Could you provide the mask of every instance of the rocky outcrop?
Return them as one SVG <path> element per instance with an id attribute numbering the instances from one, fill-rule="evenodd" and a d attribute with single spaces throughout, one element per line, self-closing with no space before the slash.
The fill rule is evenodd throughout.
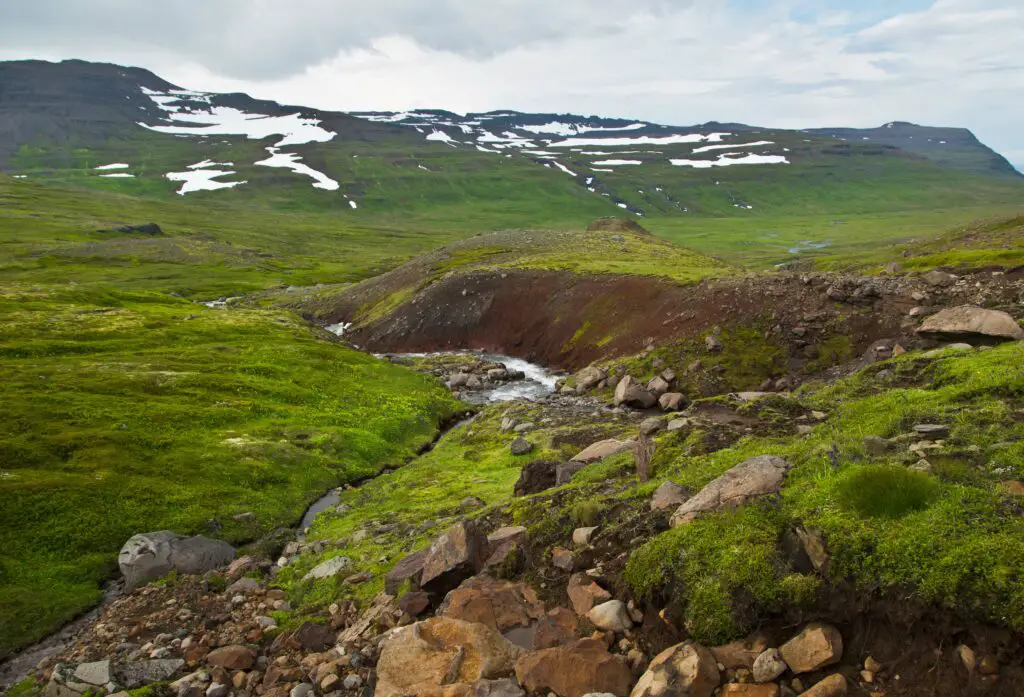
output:
<path id="1" fill-rule="evenodd" d="M 965 305 L 940 311 L 925 320 L 917 330 L 918 335 L 928 338 L 947 341 L 963 341 L 974 344 L 985 344 L 1024 339 L 1024 330 L 1008 313 Z"/>
<path id="2" fill-rule="evenodd" d="M 625 375 L 618 383 L 615 390 L 614 399 L 615 406 L 627 406 L 642 409 L 647 409 L 653 407 L 657 402 L 657 397 L 631 376 Z"/>
<path id="3" fill-rule="evenodd" d="M 571 461 L 587 464 L 598 462 L 614 455 L 635 449 L 636 443 L 634 440 L 627 440 L 607 439 L 592 444 L 573 457 Z"/>
<path id="4" fill-rule="evenodd" d="M 458 586 L 462 582 L 482 570 L 487 559 L 488 543 L 486 537 L 472 521 L 461 521 L 453 526 L 434 542 L 424 560 L 420 586 L 425 590 L 439 596 Z"/>
<path id="5" fill-rule="evenodd" d="M 437 617 L 396 630 L 384 640 L 377 668 L 377 684 L 375 697 L 405 697 L 409 695 L 472 695 L 472 686 L 479 681 L 503 678 L 512 674 L 517 660 L 523 651 L 508 641 L 495 630 L 482 624 L 465 622 L 460 620 Z M 462 685 L 462 690 L 449 691 Z"/>
<path id="6" fill-rule="evenodd" d="M 137 534 L 125 543 L 118 556 L 119 567 L 129 589 L 133 589 L 144 583 L 161 577 L 173 571 L 185 574 L 201 574 L 228 565 L 235 557 L 235 549 L 225 542 L 198 536 L 187 538 L 168 531 Z"/>
<path id="7" fill-rule="evenodd" d="M 785 474 L 793 465 L 778 457 L 769 455 L 751 458 L 734 467 L 710 483 L 696 495 L 681 505 L 672 516 L 671 525 L 676 527 L 690 522 L 703 513 L 742 505 L 755 498 L 779 493 Z"/>
<path id="8" fill-rule="evenodd" d="M 587 226 L 587 232 L 599 232 L 628 233 L 650 235 L 651 233 L 633 220 L 625 218 L 615 217 L 605 217 L 594 220 Z"/>
<path id="9" fill-rule="evenodd" d="M 544 607 L 533 588 L 524 584 L 492 579 L 486 576 L 477 576 L 465 582 L 458 588 L 448 593 L 439 610 L 439 614 L 445 617 L 482 624 L 502 632 L 518 627 L 526 627 L 545 616 Z"/>

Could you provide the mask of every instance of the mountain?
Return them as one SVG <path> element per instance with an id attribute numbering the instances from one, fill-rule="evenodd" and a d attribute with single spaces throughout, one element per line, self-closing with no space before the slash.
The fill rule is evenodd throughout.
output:
<path id="1" fill-rule="evenodd" d="M 0 169 L 19 177 L 57 181 L 139 195 L 213 197 L 292 209 L 347 210 L 359 214 L 473 218 L 497 224 L 561 220 L 580 215 L 591 217 L 621 209 L 638 216 L 682 219 L 695 216 L 824 215 L 1012 203 L 1024 200 L 1024 179 L 1005 159 L 978 141 L 969 131 L 894 123 L 875 129 L 782 130 L 732 123 L 711 123 L 682 127 L 603 117 L 499 111 L 461 115 L 439 110 L 338 113 L 253 99 L 243 94 L 215 94 L 182 89 L 143 69 L 82 62 L 0 62 Z"/>

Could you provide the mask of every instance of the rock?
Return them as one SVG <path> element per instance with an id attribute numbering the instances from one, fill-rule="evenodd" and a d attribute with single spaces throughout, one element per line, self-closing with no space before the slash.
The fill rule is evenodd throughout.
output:
<path id="1" fill-rule="evenodd" d="M 212 682 L 205 692 L 206 697 L 228 697 L 231 689 L 229 685 L 216 682 Z"/>
<path id="2" fill-rule="evenodd" d="M 329 674 L 320 681 L 320 689 L 322 693 L 326 694 L 340 690 L 343 684 L 342 680 L 337 674 Z"/>
<path id="3" fill-rule="evenodd" d="M 678 418 L 677 419 L 673 419 L 668 422 L 667 430 L 670 432 L 675 432 L 690 427 L 693 423 L 689 418 Z"/>
<path id="4" fill-rule="evenodd" d="M 873 436 L 868 436 L 863 439 L 864 447 L 868 454 L 874 457 L 884 457 L 896 449 L 896 444 L 884 438 Z"/>
<path id="5" fill-rule="evenodd" d="M 648 382 L 646 389 L 657 397 L 663 396 L 666 393 L 671 389 L 670 383 L 660 376 L 657 376 Z"/>
<path id="6" fill-rule="evenodd" d="M 352 691 L 359 689 L 362 685 L 362 679 L 359 675 L 351 674 L 346 676 L 343 682 L 344 689 Z"/>
<path id="7" fill-rule="evenodd" d="M 759 635 L 754 635 L 743 640 L 735 641 L 725 645 L 714 647 L 710 649 L 716 661 L 728 669 L 743 669 L 752 670 L 754 663 L 759 656 L 770 647 L 766 637 Z"/>
<path id="8" fill-rule="evenodd" d="M 684 503 L 688 498 L 688 489 L 670 481 L 665 481 L 654 493 L 651 500 L 650 507 L 652 511 L 659 511 L 677 507 Z"/>
<path id="9" fill-rule="evenodd" d="M 571 551 L 560 547 L 555 547 L 552 551 L 552 564 L 557 568 L 563 571 L 572 572 L 575 567 L 575 557 Z"/>
<path id="10" fill-rule="evenodd" d="M 585 574 L 580 573 L 572 576 L 568 582 L 567 593 L 574 610 L 578 616 L 585 616 L 596 606 L 608 601 L 612 598 L 611 594 L 600 586 Z"/>
<path id="11" fill-rule="evenodd" d="M 493 382 L 498 382 L 508 380 L 509 374 L 507 370 L 502 368 L 496 368 L 492 369 L 489 369 L 486 374 L 488 379 Z"/>
<path id="12" fill-rule="evenodd" d="M 567 609 L 558 607 L 548 612 L 536 625 L 531 649 L 540 650 L 562 645 L 576 640 L 579 636 L 578 620 L 575 614 Z"/>
<path id="13" fill-rule="evenodd" d="M 225 573 L 226 577 L 231 581 L 240 580 L 243 575 L 257 568 L 259 564 L 257 558 L 247 555 L 236 559 L 229 564 Z"/>
<path id="14" fill-rule="evenodd" d="M 327 625 L 310 622 L 305 622 L 292 634 L 292 641 L 298 644 L 303 649 L 308 652 L 320 652 L 325 650 L 334 644 L 336 636 Z"/>
<path id="15" fill-rule="evenodd" d="M 127 689 L 132 690 L 147 684 L 158 682 L 166 682 L 184 668 L 186 661 L 179 659 L 160 659 L 131 662 L 115 665 L 114 670 L 116 682 Z"/>
<path id="16" fill-rule="evenodd" d="M 710 353 L 720 353 L 724 348 L 722 343 L 715 335 L 708 335 L 705 339 L 706 350 Z"/>
<path id="17" fill-rule="evenodd" d="M 412 581 L 415 588 L 419 589 L 424 563 L 429 552 L 429 548 L 409 554 L 397 563 L 385 577 L 385 591 L 392 595 L 396 594 L 401 585 L 407 581 Z"/>
<path id="18" fill-rule="evenodd" d="M 155 223 L 142 223 L 144 224 L 126 225 L 116 228 L 117 232 L 128 234 L 141 234 L 155 236 L 162 235 L 163 232 L 159 225 Z"/>
<path id="19" fill-rule="evenodd" d="M 843 651 L 843 642 L 840 632 L 832 626 L 819 623 L 813 623 L 804 628 L 802 632 L 781 646 L 779 651 L 782 658 L 795 675 L 817 670 L 840 661 Z"/>
<path id="20" fill-rule="evenodd" d="M 598 529 L 598 527 L 584 527 L 575 529 L 572 536 L 573 544 L 578 547 L 584 547 L 589 546 L 594 535 Z"/>
<path id="21" fill-rule="evenodd" d="M 773 648 L 762 653 L 754 662 L 752 670 L 754 681 L 758 683 L 766 683 L 774 681 L 782 675 L 788 668 L 787 664 L 782 660 L 779 650 Z"/>
<path id="22" fill-rule="evenodd" d="M 449 592 L 437 613 L 444 617 L 483 624 L 502 632 L 518 627 L 525 627 L 545 616 L 544 607 L 535 590 L 526 584 L 495 580 L 486 576 L 477 576 L 463 583 L 460 587 Z"/>
<path id="23" fill-rule="evenodd" d="M 778 685 L 772 684 L 751 684 L 729 683 L 723 687 L 722 695 L 729 697 L 779 697 L 780 693 L 780 689 Z"/>
<path id="24" fill-rule="evenodd" d="M 592 390 L 608 377 L 607 372 L 594 366 L 590 366 L 578 372 L 574 376 L 577 389 L 586 392 Z"/>
<path id="25" fill-rule="evenodd" d="M 574 643 L 534 652 L 521 657 L 516 663 L 515 672 L 519 683 L 530 693 L 552 692 L 559 697 L 581 697 L 594 693 L 603 693 L 623 697 L 629 694 L 632 678 L 631 670 L 623 659 L 609 653 L 603 643 L 594 639 L 584 639 Z"/>
<path id="26" fill-rule="evenodd" d="M 450 387 L 466 387 L 471 376 L 467 373 L 454 373 L 449 375 L 447 381 Z"/>
<path id="27" fill-rule="evenodd" d="M 678 411 L 686 406 L 686 399 L 684 395 L 680 393 L 667 392 L 659 397 L 659 406 L 663 411 L 670 412 Z"/>
<path id="28" fill-rule="evenodd" d="M 615 391 L 614 402 L 615 406 L 619 406 L 623 405 L 636 408 L 645 409 L 650 408 L 657 403 L 657 397 L 647 390 L 642 387 L 635 379 L 626 374 L 619 382 Z"/>
<path id="29" fill-rule="evenodd" d="M 526 539 L 526 528 L 521 526 L 510 526 L 500 528 L 488 536 L 489 556 L 485 563 L 485 569 L 502 564 Z"/>
<path id="30" fill-rule="evenodd" d="M 951 286 L 955 283 L 956 277 L 948 273 L 938 270 L 933 270 L 923 275 L 922 279 L 928 286 L 942 288 Z"/>
<path id="31" fill-rule="evenodd" d="M 815 528 L 806 528 L 798 527 L 795 531 L 804 552 L 807 556 L 816 572 L 827 575 L 830 558 L 823 532 Z"/>
<path id="32" fill-rule="evenodd" d="M 617 600 L 611 600 L 594 607 L 585 615 L 599 630 L 621 633 L 633 627 L 633 621 L 624 602 Z"/>
<path id="33" fill-rule="evenodd" d="M 522 437 L 518 437 L 511 443 L 510 448 L 512 455 L 517 456 L 525 455 L 533 451 L 534 445 L 526 439 Z"/>
<path id="34" fill-rule="evenodd" d="M 481 680 L 476 683 L 472 697 L 525 697 L 525 693 L 514 680 L 507 678 L 497 680 Z"/>
<path id="35" fill-rule="evenodd" d="M 994 675 L 999 672 L 999 665 L 998 661 L 994 656 L 986 655 L 979 660 L 978 664 L 979 674 L 987 676 Z"/>
<path id="36" fill-rule="evenodd" d="M 940 311 L 926 319 L 917 330 L 918 334 L 927 338 L 951 341 L 964 341 L 971 344 L 985 344 L 1024 339 L 1024 330 L 1008 313 L 966 305 Z"/>
<path id="37" fill-rule="evenodd" d="M 487 539 L 473 521 L 462 521 L 453 526 L 433 543 L 424 561 L 420 586 L 429 593 L 441 595 L 456 587 L 464 580 L 476 574 L 482 569 L 487 557 Z"/>
<path id="38" fill-rule="evenodd" d="M 336 556 L 321 563 L 308 572 L 303 579 L 304 581 L 321 579 L 333 577 L 348 570 L 353 565 L 349 558 L 342 556 Z"/>
<path id="39" fill-rule="evenodd" d="M 255 663 L 256 655 L 252 649 L 242 645 L 229 645 L 211 651 L 206 657 L 206 663 L 229 670 L 250 670 Z"/>
<path id="40" fill-rule="evenodd" d="M 845 677 L 841 674 L 836 673 L 817 683 L 801 695 L 801 697 L 840 697 L 847 694 L 847 682 Z"/>
<path id="41" fill-rule="evenodd" d="M 513 430 L 517 424 L 516 418 L 506 416 L 502 420 L 500 426 L 500 433 L 506 433 Z"/>
<path id="42" fill-rule="evenodd" d="M 957 655 L 968 674 L 973 674 L 977 667 L 977 658 L 975 653 L 969 646 L 961 644 L 956 650 Z"/>
<path id="43" fill-rule="evenodd" d="M 620 453 L 633 450 L 636 444 L 634 440 L 625 440 L 607 439 L 592 444 L 572 458 L 572 462 L 579 462 L 589 464 L 601 461 L 607 458 Z"/>
<path id="44" fill-rule="evenodd" d="M 251 594 L 263 588 L 264 585 L 252 578 L 244 577 L 233 583 L 227 588 L 227 592 L 232 595 L 245 594 Z"/>
<path id="45" fill-rule="evenodd" d="M 312 685 L 308 683 L 301 683 L 290 690 L 290 694 L 289 692 L 290 697 L 308 697 L 314 693 L 314 689 Z"/>
<path id="46" fill-rule="evenodd" d="M 918 424 L 913 427 L 913 432 L 923 439 L 933 441 L 947 439 L 950 435 L 950 430 L 949 426 L 933 424 Z"/>
<path id="47" fill-rule="evenodd" d="M 344 583 L 350 585 L 360 585 L 369 582 L 373 577 L 372 573 L 368 572 L 362 572 L 347 577 L 344 579 Z"/>
<path id="48" fill-rule="evenodd" d="M 525 496 L 539 493 L 555 486 L 556 482 L 558 462 L 543 460 L 535 460 L 525 465 L 522 470 L 519 479 L 514 486 L 514 495 L 519 496 Z"/>
<path id="49" fill-rule="evenodd" d="M 79 682 L 95 686 L 104 686 L 113 681 L 114 676 L 110 660 L 79 664 L 74 673 L 75 679 Z"/>
<path id="50" fill-rule="evenodd" d="M 562 486 L 569 483 L 576 473 L 587 467 L 587 463 L 575 461 L 571 461 L 567 463 L 559 463 L 555 469 L 556 476 L 555 481 L 555 486 Z"/>
<path id="51" fill-rule="evenodd" d="M 486 507 L 486 502 L 475 496 L 469 496 L 460 501 L 458 508 L 459 508 L 460 512 L 467 512 L 481 508 Z"/>
<path id="52" fill-rule="evenodd" d="M 402 612 L 407 614 L 411 617 L 416 617 L 426 611 L 430 606 L 430 599 L 428 594 L 422 591 L 413 591 L 403 595 L 399 601 L 399 607 Z"/>
<path id="53" fill-rule="evenodd" d="M 655 658 L 631 692 L 631 697 L 710 697 L 719 685 L 721 678 L 714 656 L 708 649 L 692 641 L 688 641 L 665 650 Z"/>
<path id="54" fill-rule="evenodd" d="M 460 685 L 472 686 L 481 680 L 491 680 L 510 676 L 523 650 L 508 641 L 495 630 L 485 625 L 442 617 L 436 617 L 392 631 L 383 642 L 377 666 L 377 681 L 375 697 L 402 697 L 420 694 L 442 695 L 448 693 L 439 688 Z"/>
<path id="55" fill-rule="evenodd" d="M 535 424 L 531 422 L 527 422 L 516 425 L 513 429 L 513 432 L 520 434 L 526 433 L 536 428 Z"/>
<path id="56" fill-rule="evenodd" d="M 710 483 L 696 495 L 681 505 L 672 516 L 671 526 L 676 527 L 690 522 L 704 512 L 740 506 L 754 498 L 777 494 L 780 490 L 784 476 L 793 465 L 778 457 L 767 455 L 749 459 L 731 469 Z"/>
<path id="57" fill-rule="evenodd" d="M 663 418 L 657 417 L 650 417 L 642 421 L 639 429 L 642 436 L 651 436 L 665 429 L 665 422 Z"/>
<path id="58" fill-rule="evenodd" d="M 200 536 L 185 538 L 168 530 L 136 535 L 129 539 L 121 549 L 118 556 L 118 563 L 129 591 L 147 582 L 161 577 L 173 571 L 183 574 L 201 574 L 228 565 L 235 557 L 235 549 L 225 542 Z"/>

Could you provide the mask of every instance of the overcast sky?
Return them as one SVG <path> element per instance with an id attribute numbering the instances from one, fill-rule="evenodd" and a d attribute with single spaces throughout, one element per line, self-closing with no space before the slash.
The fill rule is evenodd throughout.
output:
<path id="1" fill-rule="evenodd" d="M 212 91 L 241 91 L 282 102 L 337 110 L 439 108 L 462 112 L 496 109 L 597 114 L 685 125 L 714 120 L 783 127 L 872 126 L 893 120 L 969 127 L 983 140 L 1024 169 L 1024 0 L 162 0 L 159 4 L 134 0 L 21 0 L 0 3 L 0 59 L 36 58 L 101 60 L 144 67 L 181 86 Z"/>

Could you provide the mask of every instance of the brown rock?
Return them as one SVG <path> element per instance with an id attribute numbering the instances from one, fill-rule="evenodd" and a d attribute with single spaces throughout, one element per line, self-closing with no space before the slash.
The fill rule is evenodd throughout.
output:
<path id="1" fill-rule="evenodd" d="M 258 560 L 251 556 L 247 555 L 236 559 L 229 564 L 225 573 L 229 581 L 234 581 L 240 578 L 245 574 L 258 566 Z"/>
<path id="2" fill-rule="evenodd" d="M 1024 339 L 1024 331 L 1012 316 L 1004 312 L 985 309 L 978 307 L 966 305 L 943 310 L 927 318 L 917 330 L 919 335 L 934 339 L 952 341 L 962 341 L 985 344 Z"/>
<path id="3" fill-rule="evenodd" d="M 770 647 L 767 639 L 760 635 L 755 635 L 743 640 L 736 641 L 726 645 L 715 647 L 710 649 L 717 662 L 723 665 L 728 669 L 735 669 L 742 668 L 751 670 L 757 658 Z"/>
<path id="4" fill-rule="evenodd" d="M 560 463 L 554 461 L 536 460 L 525 465 L 521 471 L 520 477 L 514 486 L 514 496 L 525 496 L 539 493 L 555 486 L 556 484 L 557 468 Z"/>
<path id="5" fill-rule="evenodd" d="M 537 624 L 535 629 L 532 649 L 539 650 L 559 646 L 575 641 L 579 636 L 578 622 L 575 614 L 570 610 L 563 608 L 555 608 L 547 613 Z"/>
<path id="6" fill-rule="evenodd" d="M 673 515 L 670 523 L 674 528 L 690 522 L 705 512 L 741 506 L 752 499 L 764 496 L 777 494 L 780 490 L 785 474 L 793 466 L 788 462 L 776 456 L 766 455 L 749 459 L 737 465 L 707 485 L 696 495 L 681 505 Z"/>
<path id="7" fill-rule="evenodd" d="M 727 696 L 736 697 L 779 697 L 780 689 L 778 685 L 772 684 L 748 684 L 730 683 L 725 686 L 722 694 Z"/>
<path id="8" fill-rule="evenodd" d="M 567 592 L 574 611 L 580 616 L 585 616 L 594 607 L 612 599 L 612 595 L 583 573 L 579 573 L 572 576 L 568 581 Z"/>
<path id="9" fill-rule="evenodd" d="M 239 645 L 229 645 L 210 652 L 206 657 L 206 662 L 211 665 L 223 668 L 227 670 L 249 670 L 253 667 L 256 657 L 255 651 L 245 646 Z"/>
<path id="10" fill-rule="evenodd" d="M 1024 483 L 1019 480 L 1007 480 L 1000 483 L 999 486 L 1002 491 L 1013 496 L 1024 497 Z"/>
<path id="11" fill-rule="evenodd" d="M 563 571 L 570 572 L 574 570 L 576 561 L 575 557 L 571 551 L 561 547 L 555 547 L 552 551 L 552 564 L 557 568 Z"/>
<path id="12" fill-rule="evenodd" d="M 461 582 L 477 573 L 482 569 L 487 557 L 487 539 L 472 521 L 461 521 L 453 526 L 434 542 L 427 554 L 420 583 L 421 587 L 428 592 L 441 595 L 458 586 Z"/>
<path id="13" fill-rule="evenodd" d="M 426 611 L 430 606 L 430 599 L 428 594 L 422 591 L 413 591 L 403 595 L 399 601 L 399 607 L 402 612 L 406 613 L 411 617 L 416 617 Z"/>
<path id="14" fill-rule="evenodd" d="M 325 650 L 334 644 L 336 637 L 327 625 L 309 622 L 306 622 L 297 629 L 293 635 L 293 639 L 303 650 L 320 652 Z"/>
<path id="15" fill-rule="evenodd" d="M 411 581 L 414 589 L 418 589 L 424 563 L 430 549 L 424 549 L 408 555 L 399 561 L 385 577 L 385 591 L 392 595 L 396 594 L 403 583 Z"/>
<path id="16" fill-rule="evenodd" d="M 377 684 L 375 697 L 405 697 L 409 695 L 441 695 L 457 694 L 472 695 L 472 686 L 481 680 L 499 679 L 510 675 L 522 650 L 512 644 L 493 629 L 483 625 L 442 617 L 436 617 L 394 631 L 384 642 L 377 666 Z"/>
<path id="17" fill-rule="evenodd" d="M 688 498 L 688 489 L 670 481 L 665 481 L 654 493 L 651 500 L 650 507 L 652 511 L 658 511 L 676 508 L 685 502 Z"/>
<path id="18" fill-rule="evenodd" d="M 544 607 L 533 588 L 525 584 L 494 580 L 486 576 L 478 576 L 465 582 L 458 588 L 448 593 L 441 606 L 439 614 L 449 618 L 480 623 L 502 632 L 515 627 L 525 627 L 544 616 Z"/>
<path id="19" fill-rule="evenodd" d="M 657 401 L 657 397 L 645 388 L 631 376 L 626 375 L 619 382 L 615 390 L 614 403 L 617 406 L 624 405 L 632 407 L 646 409 L 655 405 Z"/>
<path id="20" fill-rule="evenodd" d="M 342 680 L 337 674 L 330 674 L 325 677 L 320 683 L 321 692 L 325 694 L 336 691 L 342 688 Z"/>
<path id="21" fill-rule="evenodd" d="M 654 658 L 647 670 L 632 690 L 631 697 L 710 697 L 719 685 L 721 677 L 716 664 L 716 660 L 710 651 L 701 645 L 690 640 L 667 649 Z"/>
<path id="22" fill-rule="evenodd" d="M 830 625 L 815 623 L 809 625 L 799 634 L 781 646 L 779 650 L 782 658 L 794 674 L 799 674 L 814 671 L 835 663 L 841 659 L 843 651 L 843 642 L 840 632 Z"/>
<path id="23" fill-rule="evenodd" d="M 631 440 L 606 439 L 592 444 L 571 459 L 576 462 L 589 464 L 600 461 L 623 452 L 632 451 L 636 445 L 635 441 Z"/>
<path id="24" fill-rule="evenodd" d="M 649 381 L 647 385 L 647 390 L 652 393 L 657 397 L 661 397 L 671 389 L 671 385 L 661 377 L 657 376 Z"/>
<path id="25" fill-rule="evenodd" d="M 592 639 L 584 639 L 571 644 L 534 652 L 521 657 L 516 663 L 515 670 L 518 681 L 530 693 L 550 691 L 561 697 L 580 697 L 592 693 L 604 693 L 624 697 L 629 694 L 632 678 L 630 668 L 622 658 L 610 654 L 602 642 Z"/>
<path id="26" fill-rule="evenodd" d="M 847 682 L 845 677 L 841 674 L 836 673 L 819 682 L 802 694 L 802 697 L 840 697 L 847 694 Z"/>
<path id="27" fill-rule="evenodd" d="M 608 377 L 606 371 L 593 366 L 590 366 L 580 371 L 575 374 L 576 389 L 586 392 L 591 390 L 597 386 Z"/>

